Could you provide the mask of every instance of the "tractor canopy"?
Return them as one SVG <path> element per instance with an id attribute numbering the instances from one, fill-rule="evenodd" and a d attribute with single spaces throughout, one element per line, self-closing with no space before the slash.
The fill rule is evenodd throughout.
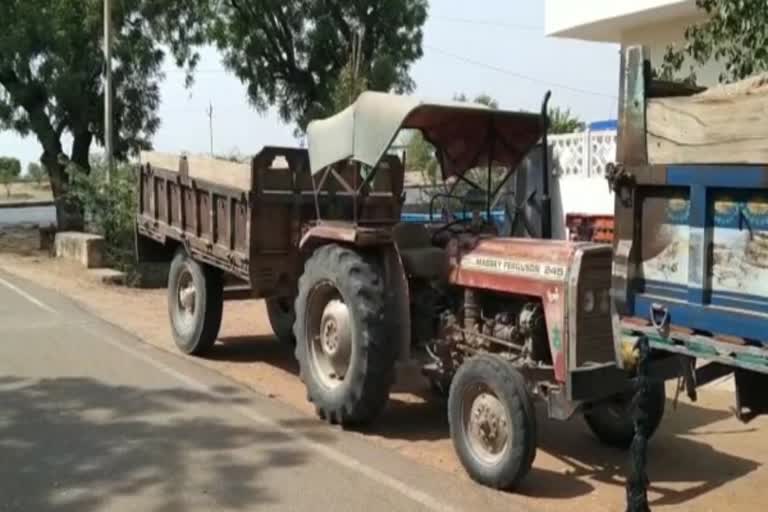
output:
<path id="1" fill-rule="evenodd" d="M 477 103 L 427 101 L 412 97 L 371 91 L 362 93 L 354 103 L 341 112 L 329 118 L 313 121 L 308 125 L 307 133 L 311 173 L 316 174 L 328 166 L 344 160 L 352 160 L 374 168 L 384 155 L 401 129 L 418 129 L 435 148 L 444 179 L 462 175 L 469 169 L 492 164 L 514 169 L 546 132 L 546 119 L 539 114 L 498 110 Z"/>

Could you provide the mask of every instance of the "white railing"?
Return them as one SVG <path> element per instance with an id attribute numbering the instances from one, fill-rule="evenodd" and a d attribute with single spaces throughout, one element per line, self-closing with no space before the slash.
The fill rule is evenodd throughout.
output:
<path id="1" fill-rule="evenodd" d="M 567 238 L 565 222 L 566 214 L 573 213 L 608 215 L 613 214 L 614 206 L 614 198 L 605 179 L 605 170 L 608 163 L 615 161 L 616 155 L 616 140 L 617 136 L 615 131 L 587 131 L 585 132 L 550 136 L 551 160 L 553 178 L 552 184 L 553 232 L 556 237 Z"/>
<path id="2" fill-rule="evenodd" d="M 553 173 L 558 176 L 603 177 L 605 172 L 606 165 L 615 160 L 617 131 L 598 131 L 592 132 L 588 130 L 584 132 L 549 136 L 549 143 L 552 149 L 553 163 Z"/>

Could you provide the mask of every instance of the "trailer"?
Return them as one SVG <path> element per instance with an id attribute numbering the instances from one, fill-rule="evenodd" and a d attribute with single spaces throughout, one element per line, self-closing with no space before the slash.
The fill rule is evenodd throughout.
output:
<path id="1" fill-rule="evenodd" d="M 169 315 L 175 340 L 180 350 L 189 354 L 204 354 L 215 342 L 221 319 L 223 301 L 264 297 L 272 327 L 281 340 L 293 344 L 293 302 L 304 261 L 299 246 L 304 234 L 320 215 L 328 220 L 351 217 L 351 210 L 359 207 L 361 218 L 374 222 L 395 223 L 399 219 L 402 201 L 402 162 L 389 154 L 379 164 L 380 170 L 365 197 L 359 200 L 333 179 L 314 186 L 306 149 L 266 146 L 246 164 L 211 158 L 148 152 L 141 153 L 138 208 L 136 222 L 138 260 L 149 262 L 172 262 L 169 277 Z M 351 176 L 353 168 L 340 164 L 333 169 L 341 176 Z"/>
<path id="2" fill-rule="evenodd" d="M 632 368 L 638 356 L 633 347 L 640 336 L 647 339 L 651 349 L 650 375 L 660 379 L 679 379 L 693 400 L 698 386 L 734 374 L 737 416 L 745 422 L 768 411 L 768 274 L 768 91 L 765 76 L 707 90 L 651 80 L 650 63 L 642 47 L 627 48 L 622 61 L 618 160 L 607 173 L 616 197 L 612 281 L 613 312 L 617 362 L 623 368 Z"/>

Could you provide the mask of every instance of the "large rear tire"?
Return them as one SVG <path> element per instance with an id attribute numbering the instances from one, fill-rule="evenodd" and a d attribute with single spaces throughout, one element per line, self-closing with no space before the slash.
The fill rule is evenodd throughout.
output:
<path id="1" fill-rule="evenodd" d="M 604 444 L 622 449 L 628 449 L 635 434 L 631 408 L 633 392 L 629 391 L 613 397 L 603 402 L 593 405 L 584 415 L 585 420 L 595 436 Z M 665 410 L 666 395 L 663 382 L 652 382 L 649 394 L 648 412 L 649 440 L 653 435 L 661 423 Z"/>
<path id="2" fill-rule="evenodd" d="M 179 249 L 174 257 L 170 266 L 168 285 L 168 307 L 173 336 L 177 346 L 182 352 L 192 355 L 202 355 L 212 347 L 217 338 L 221 323 L 223 307 L 223 286 L 221 272 L 217 269 L 200 263 L 191 258 L 183 249 Z"/>
<path id="3" fill-rule="evenodd" d="M 448 402 L 448 413 L 451 436 L 457 456 L 471 478 L 481 484 L 498 489 L 514 489 L 531 469 L 537 451 L 537 428 L 535 411 L 522 374 L 501 357 L 490 354 L 484 354 L 465 361 L 459 368 L 451 384 Z"/>
<path id="4" fill-rule="evenodd" d="M 271 326 L 276 337 L 282 342 L 291 346 L 295 346 L 295 337 L 293 331 L 293 327 L 296 317 L 293 299 L 282 297 L 272 297 L 265 300 L 268 315 Z"/>
<path id="5" fill-rule="evenodd" d="M 349 426 L 369 423 L 378 415 L 386 404 L 394 377 L 396 342 L 389 337 L 390 329 L 386 318 L 387 306 L 384 280 L 378 265 L 351 249 L 332 244 L 319 247 L 306 263 L 304 272 L 299 281 L 294 330 L 296 341 L 296 355 L 300 368 L 300 375 L 307 389 L 308 399 L 314 403 L 320 417 L 330 422 Z"/>

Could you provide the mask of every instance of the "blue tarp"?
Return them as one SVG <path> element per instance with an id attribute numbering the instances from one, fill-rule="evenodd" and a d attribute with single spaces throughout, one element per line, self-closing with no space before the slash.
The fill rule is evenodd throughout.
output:
<path id="1" fill-rule="evenodd" d="M 430 217 L 429 213 L 401 213 L 401 222 L 426 223 L 430 222 Z M 505 219 L 505 214 L 503 210 L 491 211 L 491 216 L 495 224 L 501 227 L 504 223 Z M 471 213 L 456 212 L 454 215 L 457 219 L 471 218 Z M 432 221 L 437 222 L 442 222 L 443 220 L 442 215 L 438 213 L 434 213 L 432 216 Z M 486 216 L 484 212 L 480 214 L 484 219 Z"/>
<path id="2" fill-rule="evenodd" d="M 601 121 L 596 121 L 589 124 L 590 131 L 600 131 L 617 130 L 618 125 L 617 120 L 605 120 Z"/>

